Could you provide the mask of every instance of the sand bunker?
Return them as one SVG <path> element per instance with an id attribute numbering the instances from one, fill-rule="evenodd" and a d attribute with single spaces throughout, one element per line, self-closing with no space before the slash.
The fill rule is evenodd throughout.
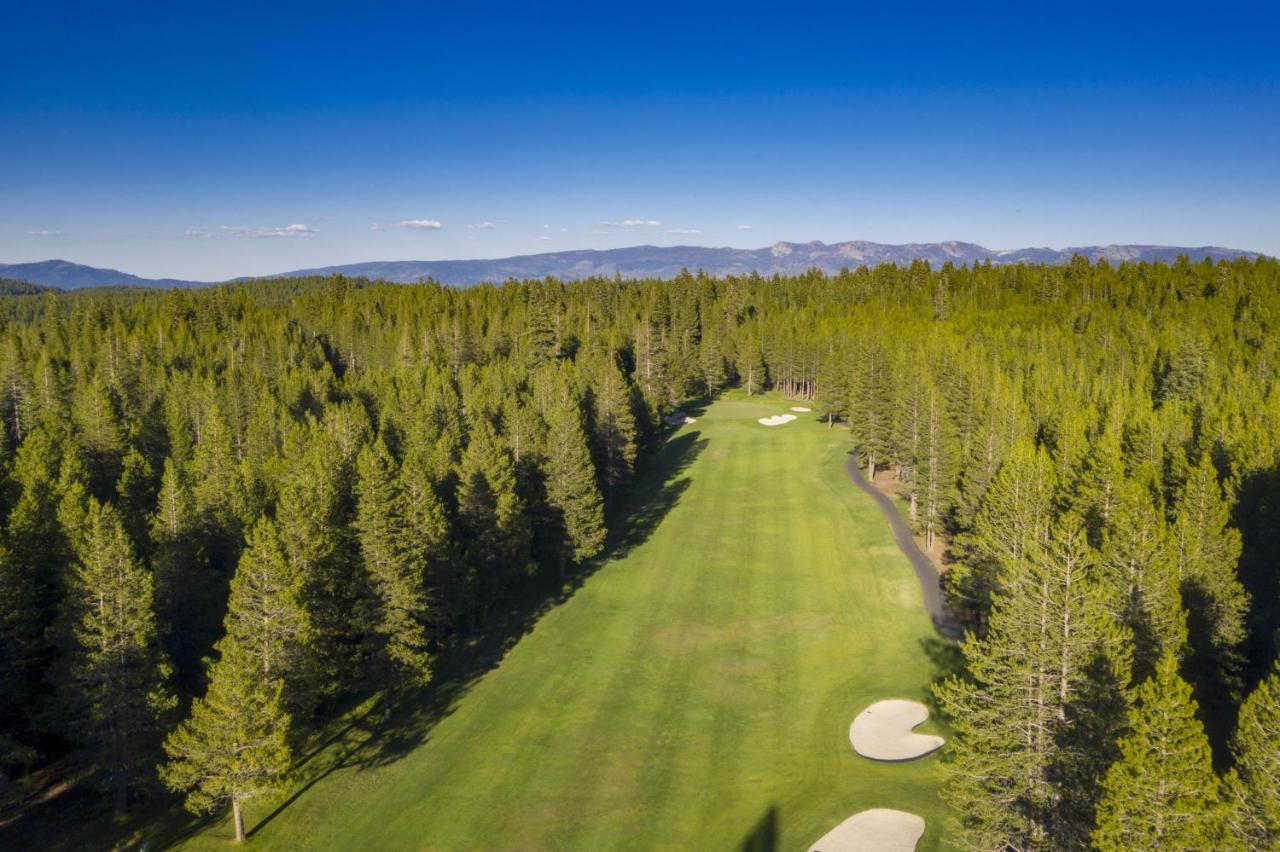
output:
<path id="1" fill-rule="evenodd" d="M 663 417 L 664 422 L 669 425 L 678 426 L 696 423 L 696 419 L 685 415 L 683 412 L 677 411 Z"/>
<path id="2" fill-rule="evenodd" d="M 912 852 L 926 829 L 924 819 L 914 814 L 890 809 L 871 809 L 857 814 L 845 820 L 825 835 L 809 848 L 809 852 Z"/>
<path id="3" fill-rule="evenodd" d="M 794 406 L 789 409 L 794 412 L 807 413 L 811 412 L 812 409 L 807 407 Z"/>
<path id="4" fill-rule="evenodd" d="M 758 419 L 759 424 L 766 426 L 774 426 L 783 425 L 797 419 L 795 415 L 789 414 L 782 414 Z"/>
<path id="5" fill-rule="evenodd" d="M 862 756 L 881 761 L 902 761 L 920 758 L 942 747 L 946 740 L 937 736 L 912 733 L 912 729 L 926 720 L 930 714 L 924 705 L 914 701 L 892 699 L 874 703 L 857 716 L 850 727 L 850 741 L 855 751 Z"/>

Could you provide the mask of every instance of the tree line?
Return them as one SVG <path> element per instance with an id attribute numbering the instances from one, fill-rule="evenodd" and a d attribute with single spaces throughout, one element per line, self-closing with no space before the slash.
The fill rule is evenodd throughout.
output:
<path id="1" fill-rule="evenodd" d="M 511 282 L 465 289 L 330 278 L 253 282 L 198 291 L 14 296 L 0 303 L 0 416 L 4 421 L 0 609 L 0 766 L 15 775 L 67 754 L 97 765 L 104 791 L 120 809 L 166 785 L 197 811 L 231 808 L 239 831 L 243 804 L 284 786 L 299 749 L 345 695 L 382 694 L 387 713 L 398 694 L 431 678 L 433 660 L 510 606 L 527 576 L 566 577 L 600 554 L 642 456 L 662 439 L 661 414 L 732 385 L 805 399 L 832 424 L 845 425 L 867 471 L 892 476 L 926 548 L 947 555 L 946 594 L 968 629 L 961 668 L 936 689 L 955 731 L 944 796 L 955 806 L 957 839 L 977 849 L 1263 847 L 1280 842 L 1280 680 L 1274 670 L 1280 601 L 1274 553 L 1280 552 L 1280 265 L 1271 260 L 1109 266 L 1078 260 L 1067 266 L 894 266 L 788 277 L 682 275 L 672 281 Z"/>

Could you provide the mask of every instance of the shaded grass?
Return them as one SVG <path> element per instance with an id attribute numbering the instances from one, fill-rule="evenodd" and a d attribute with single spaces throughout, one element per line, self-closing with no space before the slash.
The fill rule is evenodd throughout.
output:
<path id="1" fill-rule="evenodd" d="M 494 849 L 801 849 L 856 810 L 891 807 L 924 815 L 929 827 L 921 849 L 935 847 L 942 823 L 937 757 L 908 764 L 879 764 L 855 756 L 847 740 L 848 724 L 865 705 L 889 696 L 924 700 L 937 669 L 927 650 L 933 637 L 911 570 L 874 504 L 847 481 L 843 469 L 847 436 L 805 419 L 775 428 L 760 427 L 754 418 L 786 410 L 782 401 L 734 396 L 716 403 L 676 434 L 639 483 L 626 524 L 613 538 L 610 559 L 554 599 L 557 605 L 512 613 L 513 624 L 441 660 L 438 683 L 410 697 L 387 726 L 370 701 L 339 719 L 301 769 L 299 784 L 283 801 L 249 809 L 252 846 L 265 848 Z M 190 846 L 219 848 L 231 829 L 223 820 L 187 839 Z"/>

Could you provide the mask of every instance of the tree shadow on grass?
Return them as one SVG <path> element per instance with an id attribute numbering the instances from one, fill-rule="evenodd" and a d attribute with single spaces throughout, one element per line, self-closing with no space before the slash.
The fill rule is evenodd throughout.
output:
<path id="1" fill-rule="evenodd" d="M 85 849 L 113 849 L 136 848 L 145 839 L 150 848 L 167 848 L 202 830 L 214 821 L 210 818 L 197 816 L 181 809 L 180 799 L 154 789 L 148 800 L 134 803 L 130 811 L 124 814 L 114 814 L 109 796 L 103 795 L 98 784 L 101 776 L 90 767 L 75 768 L 66 760 L 16 784 L 0 800 L 0 849 L 38 849 L 53 852 L 78 852 Z"/>
<path id="2" fill-rule="evenodd" d="M 739 845 L 739 852 L 776 852 L 778 845 L 778 810 L 776 805 L 770 805 L 763 815 L 748 832 Z"/>
<path id="3" fill-rule="evenodd" d="M 299 781 L 290 796 L 251 828 L 249 837 L 262 830 L 315 785 L 335 771 L 355 767 L 368 768 L 389 765 L 425 743 L 437 724 L 451 715 L 471 686 L 500 663 L 507 653 L 548 611 L 568 601 L 602 565 L 623 557 L 648 540 L 692 482 L 684 473 L 708 444 L 696 430 L 673 437 L 645 463 L 623 508 L 614 518 L 604 553 L 562 581 L 555 570 L 543 570 L 514 586 L 501 612 L 495 612 L 482 628 L 466 636 L 437 656 L 430 685 L 396 695 L 390 717 L 385 717 L 379 699 L 367 698 L 340 716 L 298 765 Z"/>

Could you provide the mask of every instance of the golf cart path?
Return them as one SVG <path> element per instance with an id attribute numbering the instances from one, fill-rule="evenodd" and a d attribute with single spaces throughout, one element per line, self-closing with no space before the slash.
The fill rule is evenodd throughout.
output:
<path id="1" fill-rule="evenodd" d="M 934 564 L 918 547 L 907 524 L 889 497 L 869 483 L 863 475 L 857 456 L 850 453 L 845 466 L 846 472 L 855 485 L 870 496 L 881 509 L 893 532 L 896 544 L 912 565 L 921 586 L 925 607 L 938 633 L 945 638 L 954 641 L 963 637 L 963 628 L 951 612 L 943 596 L 939 572 Z"/>

